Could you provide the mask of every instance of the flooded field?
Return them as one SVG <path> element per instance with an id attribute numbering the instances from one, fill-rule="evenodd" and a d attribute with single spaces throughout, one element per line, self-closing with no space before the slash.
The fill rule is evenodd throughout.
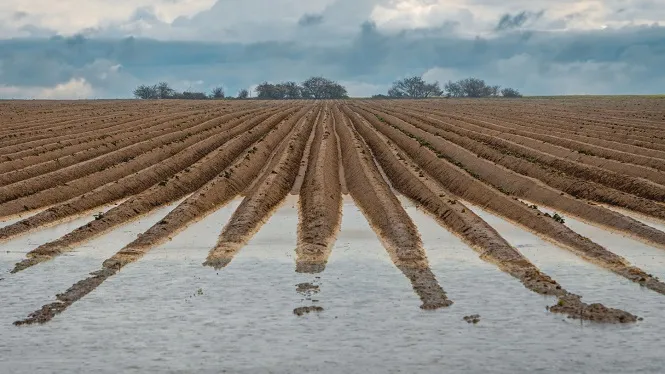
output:
<path id="1" fill-rule="evenodd" d="M 419 227 L 433 274 L 455 304 L 445 308 L 425 311 L 409 280 L 398 270 L 356 206 L 345 198 L 341 229 L 325 272 L 315 275 L 295 272 L 297 200 L 291 197 L 228 266 L 220 271 L 201 265 L 218 237 L 207 234 L 223 226 L 240 202 L 236 200 L 149 253 L 144 259 L 128 267 L 48 324 L 18 329 L 10 322 L 21 318 L 97 267 L 100 262 L 160 217 L 158 213 L 150 216 L 74 252 L 1 281 L 0 366 L 3 372 L 21 373 L 78 372 L 223 372 L 278 372 L 309 371 L 327 373 L 361 370 L 371 372 L 470 372 L 515 373 L 552 372 L 577 373 L 658 373 L 665 362 L 662 356 L 665 299 L 648 291 L 640 291 L 629 281 L 599 269 L 509 223 L 480 212 L 505 237 L 537 265 L 570 290 L 584 295 L 587 302 L 603 302 L 643 317 L 640 323 L 620 326 L 582 322 L 546 311 L 555 299 L 534 294 L 494 266 L 479 259 L 475 251 L 444 230 L 433 219 L 406 202 L 406 210 Z M 665 276 L 665 255 L 628 238 L 613 246 L 608 246 L 657 275 Z M 27 244 L 36 245 L 56 235 L 67 227 L 57 227 L 3 246 L 0 264 L 6 268 L 23 257 Z M 324 310 L 297 317 L 293 309 L 317 305 Z M 462 318 L 479 313 L 481 322 L 469 324 Z M 318 286 L 314 292 L 298 289 L 303 282 Z M 603 233 L 588 232 L 593 239 L 602 239 Z"/>
<path id="2" fill-rule="evenodd" d="M 665 129 L 661 127 L 665 108 L 659 101 L 637 99 L 621 102 L 606 100 L 576 102 L 491 100 L 227 102 L 137 102 L 23 103 L 3 103 L 0 145 L 0 372 L 25 373 L 72 372 L 327 372 L 658 373 L 665 362 L 662 358 L 665 294 Z"/>

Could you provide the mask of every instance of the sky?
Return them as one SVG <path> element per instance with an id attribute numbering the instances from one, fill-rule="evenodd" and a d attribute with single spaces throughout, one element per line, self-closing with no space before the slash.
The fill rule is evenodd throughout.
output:
<path id="1" fill-rule="evenodd" d="M 264 81 L 300 81 L 319 74 L 344 84 L 352 97 L 385 93 L 395 80 L 418 74 L 431 81 L 445 82 L 473 76 L 506 87 L 513 87 L 528 95 L 589 94 L 648 94 L 665 92 L 665 16 L 664 0 L 246 0 L 1 0 L 0 5 L 0 98 L 128 98 L 137 85 L 166 81 L 179 90 L 208 91 L 219 84 L 231 95 L 244 88 L 251 88 Z"/>

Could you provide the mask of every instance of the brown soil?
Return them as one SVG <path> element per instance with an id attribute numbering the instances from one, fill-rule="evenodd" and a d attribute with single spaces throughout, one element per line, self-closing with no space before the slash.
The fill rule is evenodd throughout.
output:
<path id="1" fill-rule="evenodd" d="M 10 102 L 0 104 L 0 219 L 26 214 L 29 217 L 0 229 L 0 242 L 97 211 L 103 206 L 116 203 L 108 212 L 55 240 L 33 249 L 13 272 L 34 266 L 180 199 L 186 198 L 153 226 L 102 264 L 101 268 L 16 325 L 48 322 L 130 263 L 137 261 L 146 253 L 239 195 L 246 196 L 224 228 L 206 263 L 216 267 L 226 266 L 290 192 L 300 196 L 296 272 L 323 272 L 341 224 L 342 193 L 349 193 L 369 222 L 397 268 L 404 274 L 421 300 L 423 309 L 438 309 L 452 304 L 431 270 L 417 228 L 396 197 L 397 192 L 411 200 L 480 255 L 536 293 L 558 298 L 549 311 L 577 319 L 607 323 L 625 323 L 640 320 L 630 313 L 596 304 L 587 304 L 546 275 L 469 208 L 464 201 L 487 210 L 529 230 L 589 261 L 654 291 L 665 295 L 665 283 L 523 202 L 537 203 L 612 231 L 617 231 L 656 246 L 665 247 L 665 233 L 602 206 L 619 207 L 665 221 L 665 103 L 661 100 L 563 99 L 551 100 L 468 100 L 283 102 L 245 101 L 218 101 Z M 301 306 L 292 312 L 299 316 L 324 310 L 311 298 L 321 290 L 317 282 L 296 284 L 296 291 L 314 306 Z M 479 314 L 465 317 L 468 323 L 479 323 Z"/>
<path id="2" fill-rule="evenodd" d="M 68 194 L 58 196 L 63 200 L 70 196 L 75 196 L 106 183 L 111 182 L 144 169 L 169 158 L 191 146 L 223 132 L 229 131 L 244 122 L 249 114 L 260 115 L 251 111 L 241 111 L 209 120 L 197 125 L 139 142 L 88 161 L 79 162 L 74 160 L 74 165 L 67 167 L 62 158 L 48 164 L 54 168 L 57 163 L 61 168 L 49 173 L 43 173 L 43 168 L 32 167 L 15 172 L 22 178 L 28 175 L 19 172 L 28 170 L 32 174 L 38 170 L 41 173 L 28 179 L 23 179 L 0 188 L 1 203 L 17 199 L 24 196 L 32 195 L 33 200 L 38 199 L 33 196 L 38 192 L 46 190 L 48 195 L 61 194 L 60 190 L 51 187 L 67 184 Z M 28 205 L 31 200 L 23 199 L 24 204 Z M 68 157 L 76 159 L 80 153 Z"/>
<path id="3" fill-rule="evenodd" d="M 336 130 L 339 136 L 343 156 L 342 160 L 347 187 L 352 197 L 367 219 L 388 252 L 393 262 L 407 277 L 411 282 L 415 292 L 419 295 L 423 303 L 420 308 L 427 309 L 434 309 L 453 305 L 429 268 L 427 258 L 417 228 L 403 208 L 376 166 L 367 145 L 363 142 L 342 113 L 336 106 L 333 110 Z"/>
<path id="4" fill-rule="evenodd" d="M 471 315 L 463 317 L 463 320 L 470 324 L 476 324 L 480 322 L 480 315 L 476 314 L 475 315 Z"/>
<path id="5" fill-rule="evenodd" d="M 497 151 L 493 144 L 483 143 L 456 135 L 448 131 L 442 132 L 437 128 L 402 115 L 392 117 L 382 112 L 372 111 L 375 115 L 381 115 L 391 124 L 422 138 L 436 149 L 451 149 L 450 157 L 503 191 L 560 210 L 592 223 L 616 230 L 622 231 L 653 244 L 665 246 L 665 233 L 653 229 L 635 220 L 600 207 L 590 205 L 559 193 L 563 191 L 577 198 L 585 198 L 601 203 L 608 203 L 661 219 L 665 219 L 665 207 L 653 201 L 622 192 L 573 176 L 566 175 L 558 169 L 535 163 L 533 158 L 527 156 L 517 157 L 514 153 Z M 555 188 L 549 188 L 534 181 L 534 177 Z M 492 163 L 503 166 L 507 169 L 491 167 Z M 502 174 L 495 177 L 487 175 L 490 171 L 494 174 Z"/>
<path id="6" fill-rule="evenodd" d="M 179 199 L 201 187 L 221 172 L 236 158 L 244 152 L 257 152 L 251 148 L 252 144 L 267 134 L 270 129 L 292 112 L 288 110 L 262 121 L 263 116 L 249 121 L 246 128 L 241 128 L 237 137 L 207 155 L 199 151 L 194 153 L 195 156 L 205 156 L 196 163 L 182 166 L 188 166 L 162 183 L 157 184 L 134 196 L 104 214 L 102 218 L 91 222 L 54 241 L 45 244 L 28 253 L 28 258 L 17 265 L 14 271 L 19 271 L 69 251 L 82 243 L 92 239 L 120 225 L 128 223 L 164 205 Z M 4 235 L 10 237 L 29 231 L 35 227 L 43 226 L 47 222 L 51 222 L 65 218 L 100 205 L 105 199 L 92 200 L 85 197 L 65 205 L 55 207 L 4 228 L 0 229 L 0 239 Z M 78 202 L 79 211 L 72 211 L 73 202 Z M 100 191 L 91 197 L 105 197 Z M 119 189 L 120 193 L 127 190 Z M 111 188 L 119 184 L 112 184 Z"/>
<path id="7" fill-rule="evenodd" d="M 491 183 L 486 184 L 478 173 L 483 173 L 494 182 L 506 176 L 500 168 L 493 164 L 471 170 L 468 165 L 473 166 L 477 163 L 488 162 L 451 143 L 432 149 L 426 145 L 436 144 L 436 138 L 402 121 L 401 126 L 394 125 L 400 120 L 393 118 L 392 126 L 387 120 L 391 117 L 382 118 L 383 122 L 374 115 L 358 110 L 370 124 L 402 149 L 424 170 L 450 191 L 461 198 L 490 211 L 534 232 L 589 261 L 604 267 L 639 284 L 660 293 L 665 293 L 665 284 L 638 268 L 632 266 L 624 259 L 539 212 L 498 190 L 491 187 Z M 470 155 L 461 160 L 454 159 L 449 151 L 459 149 L 457 155 Z M 402 128 L 408 129 L 420 135 L 416 136 Z"/>
<path id="8" fill-rule="evenodd" d="M 307 142 L 316 122 L 321 117 L 313 113 L 306 120 L 301 122 L 291 137 L 278 152 L 278 156 L 274 161 L 274 165 L 265 170 L 264 174 L 259 178 L 260 182 L 254 187 L 236 210 L 228 223 L 224 228 L 216 246 L 210 252 L 204 265 L 219 269 L 228 265 L 239 251 L 271 216 L 274 211 L 288 195 L 294 185 Z"/>
<path id="9" fill-rule="evenodd" d="M 180 204 L 160 221 L 114 255 L 103 262 L 102 269 L 95 273 L 90 277 L 78 282 L 63 294 L 58 295 L 58 302 L 47 305 L 29 316 L 26 320 L 16 322 L 20 324 L 44 323 L 49 320 L 89 293 L 128 264 L 137 261 L 151 249 L 167 240 L 171 236 L 182 230 L 197 220 L 202 218 L 219 207 L 227 203 L 241 192 L 258 174 L 264 164 L 285 136 L 290 133 L 296 124 L 311 108 L 307 107 L 294 114 L 288 120 L 284 121 L 274 128 L 257 143 L 242 154 L 228 167 Z"/>
<path id="10" fill-rule="evenodd" d="M 304 273 L 318 273 L 324 270 L 338 231 L 340 227 L 342 210 L 342 196 L 339 171 L 340 166 L 337 139 L 335 132 L 334 118 L 327 111 L 325 120 L 316 128 L 314 141 L 309 154 L 309 164 L 300 190 L 299 211 L 298 244 L 296 251 L 296 271 Z"/>
<path id="11" fill-rule="evenodd" d="M 409 116 L 397 114 L 400 119 L 410 121 L 411 116 L 427 123 L 419 122 L 418 126 L 437 136 L 444 137 L 448 140 L 457 143 L 466 148 L 468 143 L 473 144 L 481 143 L 487 147 L 491 147 L 497 150 L 504 156 L 513 156 L 537 165 L 542 168 L 543 166 L 552 169 L 549 173 L 564 174 L 598 183 L 621 191 L 648 199 L 653 199 L 657 201 L 665 201 L 665 186 L 651 182 L 640 177 L 631 177 L 598 167 L 586 165 L 547 153 L 543 151 L 543 142 L 524 138 L 508 137 L 497 131 L 493 131 L 474 125 L 457 122 L 449 123 L 430 117 L 408 112 Z M 626 169 L 632 166 L 626 164 Z M 501 139 L 506 137 L 511 140 Z"/>
<path id="12" fill-rule="evenodd" d="M 580 297 L 565 290 L 554 280 L 542 272 L 504 239 L 490 226 L 458 200 L 454 195 L 435 182 L 406 155 L 404 151 L 393 145 L 353 113 L 347 112 L 361 134 L 371 147 L 376 158 L 395 188 L 404 195 L 420 204 L 420 207 L 430 214 L 444 227 L 461 238 L 473 248 L 480 253 L 482 259 L 495 264 L 504 271 L 521 281 L 525 287 L 539 294 L 555 296 L 561 298 L 571 299 L 571 295 L 581 304 Z M 623 311 L 605 308 L 613 312 L 607 315 L 608 320 L 614 318 L 612 313 L 623 313 Z"/>
<path id="13" fill-rule="evenodd" d="M 293 309 L 293 313 L 298 316 L 302 316 L 306 314 L 313 313 L 318 313 L 322 312 L 325 308 L 318 306 L 308 306 L 304 307 L 300 307 Z"/>

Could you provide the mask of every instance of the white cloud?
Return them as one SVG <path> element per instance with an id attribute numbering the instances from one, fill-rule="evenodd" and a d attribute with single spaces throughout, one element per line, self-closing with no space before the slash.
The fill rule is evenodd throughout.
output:
<path id="1" fill-rule="evenodd" d="M 0 31 L 0 38 L 23 36 L 26 32 L 21 30 L 25 25 L 30 25 L 45 29 L 53 30 L 62 35 L 71 35 L 87 29 L 93 29 L 116 23 L 127 22 L 139 9 L 149 9 L 158 20 L 169 23 L 182 16 L 187 17 L 192 16 L 213 6 L 217 0 L 62 0 L 2 0 L 0 4 L 0 21 L 5 25 Z M 18 13 L 22 17 L 15 17 Z"/>
<path id="2" fill-rule="evenodd" d="M 0 85 L 0 98 L 7 99 L 89 99 L 95 97 L 95 92 L 92 86 L 83 78 L 74 78 L 69 81 L 52 87 L 25 87 Z"/>
<path id="3" fill-rule="evenodd" d="M 434 28 L 450 22 L 459 23 L 457 31 L 463 35 L 490 34 L 503 15 L 524 12 L 537 13 L 544 10 L 544 15 L 532 26 L 536 29 L 587 30 L 633 25 L 646 25 L 665 21 L 665 9 L 660 0 L 514 0 L 509 2 L 502 0 L 309 0 L 163 0 L 3 0 L 0 4 L 0 38 L 57 33 L 67 35 L 83 32 L 97 36 L 117 36 L 134 35 L 166 40 L 204 40 L 227 41 L 286 40 L 305 37 L 297 23 L 304 14 L 322 15 L 322 26 L 328 32 L 316 34 L 317 38 L 328 40 L 338 38 L 341 31 L 354 31 L 361 22 L 373 20 L 381 30 L 396 30 L 418 28 Z"/>

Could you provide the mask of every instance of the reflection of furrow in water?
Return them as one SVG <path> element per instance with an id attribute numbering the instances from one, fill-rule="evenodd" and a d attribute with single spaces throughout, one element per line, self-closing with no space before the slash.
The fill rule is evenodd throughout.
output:
<path id="1" fill-rule="evenodd" d="M 588 261 L 603 267 L 619 275 L 661 294 L 665 294 L 665 283 L 631 264 L 623 258 L 573 231 L 566 226 L 544 215 L 538 210 L 530 207 L 483 182 L 482 178 L 464 164 L 456 161 L 448 156 L 449 149 L 437 148 L 436 152 L 429 147 L 428 139 L 418 137 L 407 131 L 413 127 L 386 114 L 380 119 L 375 115 L 361 109 L 354 109 L 364 117 L 372 126 L 402 149 L 424 170 L 455 195 L 480 207 L 485 208 L 551 241 Z M 475 170 L 486 174 L 495 179 L 497 175 L 491 173 L 497 166 L 492 164 L 486 169 Z M 465 158 L 471 165 L 478 157 Z"/>
<path id="2" fill-rule="evenodd" d="M 208 149 L 193 149 L 189 150 L 200 159 L 162 183 L 153 186 L 123 202 L 100 217 L 54 241 L 45 244 L 27 253 L 27 259 L 18 264 L 12 272 L 18 272 L 71 250 L 78 245 L 151 212 L 159 207 L 177 200 L 195 191 L 227 167 L 237 157 L 286 117 L 290 110 L 273 115 L 259 116 L 245 123 L 224 137 L 228 139 L 233 135 L 238 135 L 227 142 L 218 144 L 220 146 L 208 153 Z M 62 219 L 71 215 L 73 210 L 86 210 L 96 203 L 98 198 L 105 200 L 108 196 L 100 189 L 100 197 L 94 194 L 87 199 L 81 198 L 51 209 L 10 226 L 0 229 L 0 236 L 21 233 L 31 227 L 36 228 L 48 222 Z M 117 186 L 112 191 L 122 191 L 122 186 Z"/>
<path id="3" fill-rule="evenodd" d="M 339 136 L 343 156 L 342 159 L 347 187 L 354 200 L 367 219 L 388 252 L 393 262 L 407 277 L 411 282 L 413 288 L 423 302 L 421 309 L 434 309 L 448 306 L 452 304 L 430 270 L 428 262 L 417 228 L 406 212 L 381 175 L 373 160 L 369 149 L 357 135 L 338 108 L 334 106 L 335 127 Z"/>
<path id="4" fill-rule="evenodd" d="M 342 199 L 339 169 L 339 160 L 337 139 L 334 130 L 333 118 L 329 116 L 321 126 L 317 126 L 315 138 L 309 157 L 309 163 L 300 192 L 299 209 L 298 244 L 296 250 L 296 271 L 303 273 L 317 273 L 324 270 L 341 223 L 342 205 Z"/>
<path id="5" fill-rule="evenodd" d="M 222 232 L 216 246 L 210 252 L 204 265 L 219 269 L 228 265 L 240 250 L 270 217 L 275 210 L 284 200 L 292 189 L 299 171 L 305 147 L 315 124 L 320 117 L 312 115 L 300 124 L 290 138 L 280 147 L 272 165 L 264 170 L 259 182 L 248 192 L 247 196 L 236 210 Z"/>
<path id="6" fill-rule="evenodd" d="M 404 152 L 386 139 L 354 113 L 344 108 L 356 128 L 370 146 L 377 160 L 394 186 L 398 191 L 416 202 L 442 225 L 461 238 L 473 248 L 480 253 L 483 260 L 494 263 L 502 270 L 521 281 L 526 288 L 540 294 L 557 296 L 560 304 L 566 305 L 575 302 L 578 308 L 567 308 L 560 312 L 571 313 L 573 318 L 580 315 L 579 311 L 589 307 L 581 302 L 579 297 L 566 291 L 554 280 L 542 272 L 502 237 L 487 223 L 456 199 L 452 194 L 430 179 Z M 606 316 L 621 316 L 622 311 L 606 309 L 612 313 Z M 600 315 L 592 317 L 598 319 Z M 584 317 L 593 318 L 589 315 Z"/>
<path id="7" fill-rule="evenodd" d="M 245 189 L 257 176 L 271 155 L 287 135 L 292 132 L 296 124 L 311 110 L 311 106 L 307 106 L 281 123 L 262 138 L 260 142 L 240 156 L 228 167 L 174 209 L 163 219 L 107 260 L 102 263 L 102 269 L 91 274 L 92 276 L 75 284 L 65 292 L 56 296 L 58 301 L 48 304 L 31 314 L 24 320 L 14 322 L 18 325 L 49 322 L 55 315 L 63 312 L 66 308 L 92 291 L 110 277 L 116 274 L 126 265 L 137 261 L 151 249 L 158 245 L 196 221 L 203 218 L 219 207 L 227 203 Z"/>

